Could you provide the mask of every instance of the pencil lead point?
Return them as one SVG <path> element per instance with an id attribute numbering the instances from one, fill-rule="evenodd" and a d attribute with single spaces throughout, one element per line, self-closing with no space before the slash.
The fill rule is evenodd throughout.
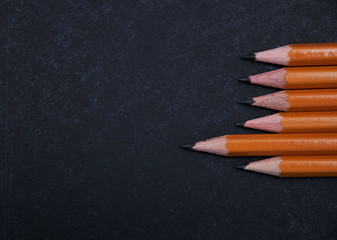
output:
<path id="1" fill-rule="evenodd" d="M 254 60 L 255 62 L 256 58 L 254 53 L 251 53 L 243 56 L 241 56 L 241 59 L 252 60 Z"/>
<path id="2" fill-rule="evenodd" d="M 244 168 L 248 165 L 240 165 L 235 167 L 238 169 L 246 169 Z"/>
<path id="3" fill-rule="evenodd" d="M 252 99 L 248 99 L 244 100 L 238 101 L 239 103 L 251 105 L 255 103 L 256 102 Z"/>
<path id="4" fill-rule="evenodd" d="M 240 78 L 239 80 L 240 82 L 251 83 L 251 81 L 249 77 L 244 77 L 246 78 Z"/>
<path id="5" fill-rule="evenodd" d="M 180 146 L 185 149 L 192 150 L 194 149 L 192 148 L 196 145 L 194 144 L 188 144 Z"/>
<path id="6" fill-rule="evenodd" d="M 244 127 L 245 123 L 246 122 L 242 122 L 238 123 L 235 123 L 236 126 Z"/>

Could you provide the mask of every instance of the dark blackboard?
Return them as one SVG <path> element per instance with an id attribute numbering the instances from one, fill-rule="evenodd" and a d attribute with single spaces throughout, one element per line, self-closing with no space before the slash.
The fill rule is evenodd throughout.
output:
<path id="1" fill-rule="evenodd" d="M 1 159 L 1 239 L 279 239 L 337 239 L 337 179 L 284 179 L 236 170 L 233 166 L 262 158 L 229 158 L 183 150 L 178 146 L 194 141 L 227 134 L 259 132 L 234 126 L 234 123 L 269 114 L 273 111 L 237 104 L 237 100 L 272 92 L 276 90 L 237 82 L 237 78 L 276 69 L 276 66 L 242 60 L 238 57 L 251 51 L 260 51 L 292 43 L 337 42 L 336 0 L 286 1 L 281 0 L 179 1 L 35 1 L 5 1 L 1 4 L 1 121 L 3 153 Z"/>

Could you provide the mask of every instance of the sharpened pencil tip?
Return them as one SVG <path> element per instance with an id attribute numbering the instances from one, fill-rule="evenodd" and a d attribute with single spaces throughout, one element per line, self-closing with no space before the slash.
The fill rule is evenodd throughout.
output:
<path id="1" fill-rule="evenodd" d="M 192 150 L 194 149 L 192 148 L 196 145 L 194 144 L 188 144 L 180 146 L 185 149 Z"/>
<path id="2" fill-rule="evenodd" d="M 240 78 L 239 80 L 240 82 L 251 83 L 250 78 L 248 77 L 244 77 L 246 78 Z"/>
<path id="3" fill-rule="evenodd" d="M 245 123 L 246 122 L 242 122 L 238 123 L 235 123 L 236 126 L 244 127 Z"/>
<path id="4" fill-rule="evenodd" d="M 254 60 L 255 62 L 256 58 L 254 53 L 251 53 L 243 56 L 241 56 L 241 59 L 252 60 Z"/>
<path id="5" fill-rule="evenodd" d="M 238 169 L 246 169 L 244 168 L 248 165 L 240 165 L 235 167 Z"/>
<path id="6" fill-rule="evenodd" d="M 248 99 L 244 100 L 238 101 L 239 103 L 251 105 L 255 103 L 256 102 L 252 99 Z"/>

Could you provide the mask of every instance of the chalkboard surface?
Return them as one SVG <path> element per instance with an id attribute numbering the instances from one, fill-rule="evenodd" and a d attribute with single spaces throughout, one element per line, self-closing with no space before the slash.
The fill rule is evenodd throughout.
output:
<path id="1" fill-rule="evenodd" d="M 337 42 L 337 1 L 305 0 L 285 1 L 281 0 L 179 1 L 6 1 L 1 4 L 1 124 L 2 128 L 1 187 L 1 239 L 260 239 L 337 239 L 337 180 L 332 178 L 284 179 L 237 170 L 234 166 L 263 158 L 229 158 L 183 150 L 180 145 L 203 139 L 228 134 L 261 133 L 257 131 L 236 127 L 234 123 L 274 113 L 273 111 L 237 104 L 238 100 L 274 92 L 276 89 L 239 83 L 236 79 L 276 69 L 280 67 L 240 59 L 240 55 L 294 43 Z"/>

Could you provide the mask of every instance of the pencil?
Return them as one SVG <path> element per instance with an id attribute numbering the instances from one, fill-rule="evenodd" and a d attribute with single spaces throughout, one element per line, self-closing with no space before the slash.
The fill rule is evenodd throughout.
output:
<path id="1" fill-rule="evenodd" d="M 298 68 L 288 67 L 255 75 L 244 78 L 239 79 L 239 81 L 245 82 L 258 85 L 261 85 L 283 89 L 300 89 L 323 88 L 337 88 L 337 66 L 326 66 L 322 67 L 296 67 Z"/>
<path id="2" fill-rule="evenodd" d="M 323 156 L 280 156 L 266 159 L 249 163 L 248 165 L 242 166 L 237 166 L 237 167 L 245 170 L 257 172 L 271 175 L 281 177 L 337 177 L 337 155 L 327 155 Z"/>
<path id="3" fill-rule="evenodd" d="M 266 95 L 256 97 L 242 101 L 239 101 L 240 103 L 249 104 L 249 105 L 267 108 L 282 111 L 318 111 L 337 110 L 337 89 L 317 89 L 313 90 L 285 90 Z"/>
<path id="4" fill-rule="evenodd" d="M 302 133 L 300 134 L 262 134 L 228 135 L 218 137 L 183 146 L 182 147 L 187 149 L 206 152 L 226 156 L 266 156 L 289 155 L 330 155 L 337 154 L 337 133 Z"/>
<path id="5" fill-rule="evenodd" d="M 237 123 L 236 125 L 260 130 L 278 133 L 322 133 L 337 132 L 337 111 L 323 111 L 319 112 L 286 112 L 278 113 L 259 118 L 249 120 L 245 122 L 241 123 Z"/>
<path id="6" fill-rule="evenodd" d="M 302 66 L 325 65 L 337 65 L 337 43 L 315 43 L 311 44 L 292 44 L 252 54 L 247 55 L 241 58 L 248 59 L 263 62 L 288 66 Z"/>

